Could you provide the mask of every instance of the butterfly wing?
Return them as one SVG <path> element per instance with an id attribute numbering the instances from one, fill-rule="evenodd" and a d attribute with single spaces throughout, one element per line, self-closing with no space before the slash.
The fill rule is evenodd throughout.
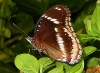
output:
<path id="1" fill-rule="evenodd" d="M 34 40 L 33 38 L 32 43 L 37 50 L 41 50 L 46 54 L 52 58 L 53 58 L 59 61 L 66 62 L 70 64 L 72 64 L 77 63 L 80 58 L 80 57 L 82 53 L 82 49 L 80 45 L 79 40 L 78 40 L 74 31 L 71 25 L 70 18 L 71 15 L 69 9 L 62 5 L 58 5 L 50 9 L 44 14 L 42 15 L 37 24 L 34 36 Z"/>

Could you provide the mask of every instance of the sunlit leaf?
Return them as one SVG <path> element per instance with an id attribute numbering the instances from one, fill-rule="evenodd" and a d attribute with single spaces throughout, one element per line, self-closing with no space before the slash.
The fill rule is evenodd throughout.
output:
<path id="1" fill-rule="evenodd" d="M 15 64 L 17 68 L 25 73 L 38 73 L 39 69 L 39 64 L 36 58 L 33 56 L 29 54 L 19 54 L 21 55 L 17 55 L 15 59 Z"/>

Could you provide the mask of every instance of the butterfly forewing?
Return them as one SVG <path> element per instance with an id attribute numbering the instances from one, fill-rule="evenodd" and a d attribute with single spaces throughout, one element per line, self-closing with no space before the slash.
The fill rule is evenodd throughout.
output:
<path id="1" fill-rule="evenodd" d="M 70 64 L 72 64 L 77 63 L 80 58 L 80 57 L 82 53 L 82 49 L 80 45 L 79 40 L 78 40 L 74 31 L 71 25 L 70 18 L 71 15 L 69 9 L 66 7 L 62 5 L 57 5 L 50 9 L 45 13 L 41 16 L 37 24 L 34 36 L 32 40 L 30 40 L 32 45 L 34 45 L 34 46 L 37 50 L 41 50 L 46 54 L 52 58 L 56 59 L 57 60 L 62 62 L 66 62 Z"/>

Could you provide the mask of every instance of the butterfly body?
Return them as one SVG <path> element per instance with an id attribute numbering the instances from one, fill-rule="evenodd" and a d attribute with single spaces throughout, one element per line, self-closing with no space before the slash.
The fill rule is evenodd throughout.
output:
<path id="1" fill-rule="evenodd" d="M 33 45 L 36 50 L 41 51 L 49 56 L 54 59 L 62 62 L 67 62 L 69 64 L 74 64 L 78 62 L 82 54 L 82 50 L 79 40 L 77 38 L 73 28 L 72 28 L 70 20 L 71 20 L 70 17 L 71 15 L 69 10 L 66 6 L 60 5 L 56 5 L 58 6 L 55 6 L 50 9 L 45 13 L 41 16 L 38 22 L 36 27 L 34 37 L 32 37 L 34 38 L 30 37 L 25 38 Z"/>

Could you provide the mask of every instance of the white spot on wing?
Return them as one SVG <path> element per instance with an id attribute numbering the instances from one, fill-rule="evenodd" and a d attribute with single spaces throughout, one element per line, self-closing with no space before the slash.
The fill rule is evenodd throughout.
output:
<path id="1" fill-rule="evenodd" d="M 61 48 L 65 48 L 64 47 L 63 43 L 60 43 L 59 41 L 59 45 Z"/>
<path id="2" fill-rule="evenodd" d="M 52 19 L 49 21 L 53 21 L 53 23 L 58 24 L 61 22 L 57 21 L 57 19 Z"/>
<path id="3" fill-rule="evenodd" d="M 71 26 L 71 22 L 69 22 L 69 26 Z"/>
<path id="4" fill-rule="evenodd" d="M 61 8 L 58 8 L 58 10 L 61 10 Z"/>
<path id="5" fill-rule="evenodd" d="M 80 43 L 78 39 L 76 38 L 77 43 Z"/>
<path id="6" fill-rule="evenodd" d="M 59 58 L 55 60 L 62 61 L 60 60 L 63 60 Z"/>
<path id="7" fill-rule="evenodd" d="M 52 19 L 49 21 L 57 21 L 57 19 Z"/>
<path id="8" fill-rule="evenodd" d="M 58 20 L 48 16 L 45 14 L 43 14 L 42 17 L 46 18 L 56 24 L 59 24 L 61 22 L 59 21 Z"/>
<path id="9" fill-rule="evenodd" d="M 61 10 L 63 9 L 57 7 L 54 9 Z"/>
<path id="10" fill-rule="evenodd" d="M 74 30 L 71 26 L 70 28 L 73 33 Z"/>
<path id="11" fill-rule="evenodd" d="M 47 14 L 44 14 L 40 17 L 43 17 Z"/>
<path id="12" fill-rule="evenodd" d="M 80 56 L 82 53 L 81 49 L 83 48 L 81 46 L 79 53 Z"/>
<path id="13" fill-rule="evenodd" d="M 38 29 L 37 31 L 39 31 Z"/>
<path id="14" fill-rule="evenodd" d="M 64 29 L 64 32 L 68 32 L 66 28 L 62 28 Z"/>
<path id="15" fill-rule="evenodd" d="M 65 51 L 63 38 L 61 38 L 59 34 L 56 34 L 57 41 L 60 48 L 64 53 Z"/>
<path id="16" fill-rule="evenodd" d="M 49 17 L 46 19 L 50 20 L 53 18 Z"/>
<path id="17" fill-rule="evenodd" d="M 58 42 L 61 41 L 62 41 L 62 39 L 59 35 L 57 38 Z"/>
<path id="18" fill-rule="evenodd" d="M 62 62 L 66 62 L 66 58 L 64 58 L 63 57 Z"/>
<path id="19" fill-rule="evenodd" d="M 57 9 L 58 9 L 58 7 L 54 8 Z"/>
<path id="20" fill-rule="evenodd" d="M 44 18 L 47 18 L 47 16 L 44 16 Z"/>
<path id="21" fill-rule="evenodd" d="M 56 28 L 53 29 L 57 32 L 58 32 L 58 29 Z"/>
<path id="22" fill-rule="evenodd" d="M 59 24 L 61 22 L 57 21 L 54 21 L 55 24 Z"/>
<path id="23" fill-rule="evenodd" d="M 41 27 L 39 24 L 38 27 Z"/>
<path id="24" fill-rule="evenodd" d="M 82 48 L 80 44 L 79 43 L 79 46 L 78 46 L 81 51 Z"/>
<path id="25" fill-rule="evenodd" d="M 61 42 L 61 44 L 65 42 L 63 41 L 59 41 L 60 44 Z"/>
<path id="26" fill-rule="evenodd" d="M 71 21 L 71 19 L 72 18 L 68 17 L 68 21 Z"/>
<path id="27" fill-rule="evenodd" d="M 74 33 L 73 31 L 73 36 L 76 37 L 75 31 Z"/>

